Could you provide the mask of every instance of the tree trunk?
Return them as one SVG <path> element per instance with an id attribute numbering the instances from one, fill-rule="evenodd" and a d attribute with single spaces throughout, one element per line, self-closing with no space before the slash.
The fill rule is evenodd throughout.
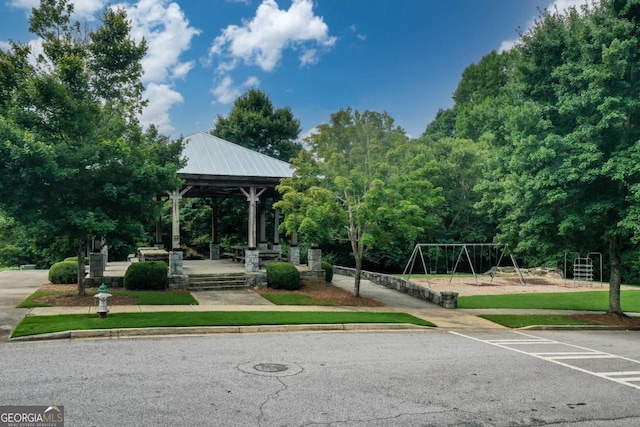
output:
<path id="1" fill-rule="evenodd" d="M 621 316 L 623 313 L 621 309 L 621 296 L 620 292 L 621 278 L 621 244 L 619 236 L 612 236 L 609 241 L 610 257 L 610 265 L 611 269 L 609 285 L 610 285 L 609 296 L 609 304 L 608 313 Z"/>
<path id="2" fill-rule="evenodd" d="M 353 254 L 355 255 L 355 272 L 354 289 L 354 293 L 355 297 L 359 297 L 360 295 L 360 283 L 361 279 L 362 263 L 362 257 L 357 254 Z"/>
<path id="3" fill-rule="evenodd" d="M 85 270 L 84 256 L 85 242 L 78 243 L 77 252 L 77 256 L 78 260 L 77 265 L 77 286 L 78 296 L 85 296 L 85 288 L 84 284 Z"/>

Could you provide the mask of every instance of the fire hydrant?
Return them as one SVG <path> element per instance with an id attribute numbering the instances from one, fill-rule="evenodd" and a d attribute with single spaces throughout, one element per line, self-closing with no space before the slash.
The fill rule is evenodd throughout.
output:
<path id="1" fill-rule="evenodd" d="M 97 312 L 101 318 L 107 317 L 108 310 L 108 300 L 112 295 L 107 292 L 107 286 L 103 283 L 98 289 L 98 293 L 94 295 L 94 298 L 97 298 Z"/>

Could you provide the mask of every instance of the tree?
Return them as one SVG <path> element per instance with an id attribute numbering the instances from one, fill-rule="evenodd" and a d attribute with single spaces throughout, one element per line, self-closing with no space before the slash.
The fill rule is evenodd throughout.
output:
<path id="1" fill-rule="evenodd" d="M 501 111 L 504 134 L 495 140 L 497 152 L 490 177 L 484 187 L 486 196 L 482 205 L 500 221 L 502 236 L 517 242 L 517 249 L 541 259 L 568 247 L 581 248 L 607 244 L 611 270 L 608 313 L 622 314 L 620 303 L 621 264 L 623 250 L 640 238 L 640 83 L 637 67 L 640 59 L 638 44 L 640 40 L 640 10 L 636 1 L 604 0 L 590 8 L 572 9 L 567 13 L 545 11 L 532 29 L 523 35 L 514 78 L 510 84 L 511 100 Z"/>
<path id="2" fill-rule="evenodd" d="M 307 138 L 306 143 L 312 148 L 303 151 L 292 161 L 295 171 L 292 178 L 283 180 L 278 189 L 284 198 L 275 205 L 283 210 L 285 217 L 282 227 L 288 234 L 297 232 L 310 243 L 318 243 L 340 239 L 350 242 L 356 266 L 354 293 L 358 297 L 363 256 L 372 247 L 413 242 L 419 232 L 435 223 L 438 219 L 430 210 L 442 200 L 440 189 L 434 187 L 428 179 L 438 172 L 434 161 L 428 161 L 421 145 L 412 143 L 401 128 L 395 127 L 389 114 L 366 111 L 362 113 L 347 108 L 331 115 L 330 123 L 318 126 L 318 132 Z"/>
<path id="3" fill-rule="evenodd" d="M 481 195 L 476 190 L 476 186 L 484 177 L 485 165 L 490 154 L 489 144 L 482 140 L 477 142 L 467 139 L 448 138 L 434 139 L 428 136 L 423 136 L 415 142 L 424 144 L 427 156 L 438 164 L 440 172 L 432 178 L 433 184 L 443 190 L 444 202 L 438 207 L 438 216 L 442 219 L 438 226 L 431 229 L 427 237 L 427 242 L 482 242 L 491 241 L 493 234 L 492 224 L 475 208 L 475 204 L 480 201 Z"/>
<path id="4" fill-rule="evenodd" d="M 27 64 L 28 47 L 14 43 L 10 50 L 0 54 L 0 80 L 9 84 L 3 88 L 0 111 L 0 206 L 6 214 L 24 224 L 40 245 L 74 246 L 78 257 L 78 294 L 84 294 L 84 271 L 83 256 L 89 238 L 105 238 L 110 241 L 131 241 L 142 235 L 144 226 L 157 218 L 156 195 L 180 186 L 176 173 L 180 165 L 181 141 L 172 142 L 152 128 L 143 133 L 136 119 L 143 106 L 140 62 L 146 51 L 145 41 L 138 44 L 130 37 L 130 27 L 123 10 L 105 9 L 101 26 L 84 34 L 79 23 L 70 21 L 74 7 L 65 0 L 42 0 L 39 8 L 33 9 L 29 29 L 42 39 L 43 51 L 35 67 Z"/>
<path id="5" fill-rule="evenodd" d="M 273 104 L 264 92 L 257 89 L 250 89 L 235 100 L 233 108 L 227 117 L 218 116 L 215 124 L 210 133 L 221 138 L 250 149 L 287 162 L 292 158 L 296 156 L 301 148 L 301 144 L 296 141 L 301 130 L 299 120 L 295 119 L 289 107 L 274 109 Z"/>
<path id="6" fill-rule="evenodd" d="M 478 141 L 485 132 L 492 132 L 501 125 L 496 113 L 501 105 L 501 95 L 510 75 L 512 56 L 510 52 L 499 53 L 493 51 L 486 55 L 476 64 L 471 64 L 463 71 L 461 80 L 453 96 L 456 119 L 455 124 L 455 137 L 470 139 Z"/>

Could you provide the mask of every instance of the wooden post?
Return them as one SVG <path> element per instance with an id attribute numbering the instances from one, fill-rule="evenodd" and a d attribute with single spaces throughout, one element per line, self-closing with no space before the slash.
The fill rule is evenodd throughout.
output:
<path id="1" fill-rule="evenodd" d="M 256 213 L 257 201 L 259 200 L 259 196 L 267 189 L 264 188 L 259 191 L 258 192 L 255 186 L 250 186 L 248 192 L 243 188 L 239 188 L 247 198 L 249 202 L 249 208 L 248 231 L 248 248 L 257 248 L 256 235 Z"/>
<path id="2" fill-rule="evenodd" d="M 274 245 L 279 245 L 279 229 L 281 217 L 280 216 L 280 211 L 279 209 L 275 209 L 274 216 L 274 232 L 273 241 Z"/>
<path id="3" fill-rule="evenodd" d="M 167 192 L 172 202 L 172 250 L 178 249 L 180 245 L 180 238 L 179 215 L 179 204 L 184 194 L 188 192 L 191 188 L 193 187 L 189 186 L 180 191 L 176 190 L 177 191 Z"/>

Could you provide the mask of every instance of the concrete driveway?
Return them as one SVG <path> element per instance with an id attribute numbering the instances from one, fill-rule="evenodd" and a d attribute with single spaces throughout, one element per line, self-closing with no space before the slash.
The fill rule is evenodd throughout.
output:
<path id="1" fill-rule="evenodd" d="M 7 342 L 11 332 L 16 325 L 20 322 L 30 309 L 19 309 L 15 307 L 43 284 L 48 283 L 48 270 L 9 270 L 0 272 L 0 342 Z"/>

